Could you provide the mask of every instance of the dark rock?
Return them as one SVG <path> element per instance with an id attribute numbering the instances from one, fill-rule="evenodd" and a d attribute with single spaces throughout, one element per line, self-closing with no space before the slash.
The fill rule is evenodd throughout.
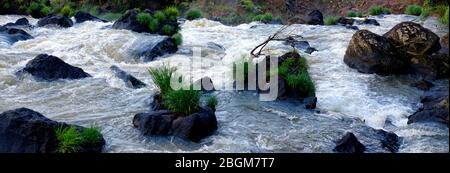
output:
<path id="1" fill-rule="evenodd" d="M 124 71 L 118 67 L 114 65 L 110 67 L 110 69 L 114 72 L 115 76 L 119 78 L 124 81 L 127 87 L 136 89 L 145 87 L 147 85 L 133 76 Z"/>
<path id="2" fill-rule="evenodd" d="M 305 108 L 308 109 L 315 109 L 316 107 L 317 101 L 317 97 L 307 97 L 309 98 L 305 98 L 303 101 L 305 105 Z"/>
<path id="3" fill-rule="evenodd" d="M 319 10 L 315 10 L 311 12 L 310 12 L 307 17 L 306 19 L 306 23 L 310 25 L 324 25 L 323 16 L 323 15 Z"/>
<path id="4" fill-rule="evenodd" d="M 26 40 L 34 38 L 26 32 L 20 29 L 3 27 L 0 26 L 0 42 L 5 42 L 11 45 L 15 43 L 16 42 Z"/>
<path id="5" fill-rule="evenodd" d="M 32 26 L 30 25 L 28 19 L 24 18 L 22 18 L 18 19 L 15 23 L 8 23 L 3 26 L 6 27 L 15 27 L 19 26 L 30 27 Z"/>
<path id="6" fill-rule="evenodd" d="M 203 138 L 209 135 L 217 129 L 217 120 L 213 110 L 210 108 L 202 108 L 199 112 L 193 114 L 185 117 L 178 117 L 170 111 L 165 110 L 161 110 L 148 113 L 141 113 L 134 116 L 133 122 L 134 126 L 140 130 L 144 135 L 172 136 L 176 136 L 189 141 L 198 142 Z"/>
<path id="7" fill-rule="evenodd" d="M 391 44 L 388 39 L 373 33 L 367 30 L 360 30 L 355 33 L 352 38 L 346 51 L 344 58 L 344 62 L 350 67 L 356 69 L 360 72 L 369 74 L 374 73 L 381 75 L 398 74 L 403 74 L 407 72 L 408 64 L 407 60 L 399 55 L 396 51 L 396 47 Z"/>
<path id="8" fill-rule="evenodd" d="M 21 108 L 15 110 L 7 111 L 0 114 L 0 153 L 57 153 L 59 142 L 54 131 L 58 128 L 67 128 L 74 125 L 70 125 L 53 121 L 45 117 L 41 114 L 32 110 L 25 108 Z M 105 141 L 102 136 L 100 141 L 94 144 L 82 144 L 80 147 L 78 152 L 93 152 L 97 153 L 101 152 L 104 145 L 105 145 Z M 80 132 L 85 128 L 77 126 L 73 126 Z"/>
<path id="9" fill-rule="evenodd" d="M 401 139 L 401 138 L 396 135 L 397 134 L 391 132 L 387 132 L 383 130 L 377 130 L 377 134 L 381 136 L 381 141 L 382 147 L 387 149 L 392 153 L 397 153 L 400 147 Z"/>
<path id="10" fill-rule="evenodd" d="M 133 9 L 134 10 L 129 10 L 120 18 L 114 23 L 112 27 L 115 29 L 125 29 L 137 32 L 150 32 L 149 28 L 147 26 L 143 26 L 138 22 L 136 18 L 139 12 Z"/>
<path id="11" fill-rule="evenodd" d="M 413 87 L 415 87 L 421 90 L 426 91 L 430 90 L 434 85 L 434 84 L 426 80 L 421 80 L 417 82 L 416 82 L 410 85 Z"/>
<path id="12" fill-rule="evenodd" d="M 147 62 L 152 61 L 158 57 L 166 55 L 175 53 L 178 49 L 178 48 L 173 39 L 169 37 L 163 36 L 158 36 L 160 37 L 155 37 L 155 39 L 151 41 L 142 43 L 139 44 L 141 45 L 134 45 L 136 46 L 130 49 L 133 49 L 131 53 L 133 57 L 140 58 L 143 60 L 141 61 Z"/>
<path id="13" fill-rule="evenodd" d="M 166 135 L 170 134 L 172 126 L 172 122 L 176 116 L 171 112 L 167 110 L 158 110 L 160 111 L 156 111 L 147 113 L 140 113 L 134 116 L 133 121 L 133 123 L 134 127 L 138 128 L 144 135 L 155 135 L 159 136 Z"/>
<path id="14" fill-rule="evenodd" d="M 194 81 L 194 85 L 197 89 L 197 87 L 201 89 L 201 91 L 215 91 L 215 89 L 212 79 L 209 77 L 204 77 L 200 79 L 195 82 Z"/>
<path id="15" fill-rule="evenodd" d="M 355 20 L 355 19 L 348 18 L 342 17 L 340 17 L 337 22 L 338 23 L 344 25 L 350 25 L 350 26 L 354 24 Z"/>
<path id="16" fill-rule="evenodd" d="M 366 19 L 362 20 L 363 21 L 359 20 L 357 22 L 358 24 L 362 24 L 371 25 L 380 26 L 380 25 L 376 19 Z"/>
<path id="17" fill-rule="evenodd" d="M 430 55 L 435 52 L 439 51 L 441 47 L 439 42 L 440 38 L 434 33 L 428 29 L 425 28 L 420 25 L 413 22 L 404 22 L 399 24 L 394 27 L 383 36 L 388 38 L 393 44 L 396 48 L 401 50 L 401 52 L 411 55 Z"/>
<path id="18" fill-rule="evenodd" d="M 358 30 L 360 29 L 356 26 L 346 26 L 347 29 Z"/>
<path id="19" fill-rule="evenodd" d="M 317 49 L 310 47 L 306 49 L 305 52 L 305 53 L 309 54 L 313 54 L 311 53 L 318 51 Z"/>
<path id="20" fill-rule="evenodd" d="M 449 74 L 449 53 L 444 53 L 438 52 L 431 55 L 412 56 L 412 58 L 410 61 L 411 67 L 411 73 L 423 79 L 430 80 L 435 80 L 444 78 L 448 78 Z"/>
<path id="21" fill-rule="evenodd" d="M 415 113 L 409 117 L 408 124 L 423 122 L 432 122 L 441 123 L 446 125 L 449 126 L 449 103 L 448 88 L 447 88 L 443 91 L 433 91 L 424 96 L 421 102 L 422 102 L 423 106 Z"/>
<path id="22" fill-rule="evenodd" d="M 19 72 L 19 74 L 25 72 L 30 74 L 36 78 L 47 81 L 52 81 L 60 79 L 79 79 L 88 77 L 92 77 L 86 73 L 80 68 L 72 66 L 66 63 L 57 57 L 45 54 L 40 54 L 31 61 L 27 63 L 26 67 Z"/>
<path id="23" fill-rule="evenodd" d="M 73 26 L 73 22 L 69 17 L 65 16 L 63 16 L 49 15 L 39 20 L 37 24 L 38 27 L 42 27 L 48 25 L 55 25 L 66 28 Z"/>
<path id="24" fill-rule="evenodd" d="M 310 54 L 318 50 L 312 47 L 311 47 L 308 41 L 299 41 L 292 37 L 288 37 L 288 39 L 283 43 L 286 45 L 290 45 L 290 46 L 295 48 L 306 53 Z"/>
<path id="25" fill-rule="evenodd" d="M 441 46 L 442 48 L 446 48 L 448 53 L 449 45 L 449 33 L 448 33 L 442 37 L 440 41 Z"/>
<path id="26" fill-rule="evenodd" d="M 158 93 L 153 96 L 153 100 L 150 106 L 151 109 L 150 110 L 154 111 L 163 110 L 161 109 L 166 109 L 166 107 L 164 106 L 161 94 Z"/>
<path id="27" fill-rule="evenodd" d="M 79 11 L 79 12 L 76 13 L 74 17 L 75 17 L 76 23 L 82 23 L 86 21 L 90 21 L 103 22 L 107 22 L 107 21 L 96 17 L 91 15 L 91 14 Z"/>
<path id="28" fill-rule="evenodd" d="M 199 112 L 186 117 L 179 117 L 173 121 L 172 129 L 173 135 L 179 137 L 183 139 L 188 139 L 194 142 L 199 142 L 203 138 L 208 136 L 217 129 L 217 120 L 215 115 L 212 109 L 208 108 L 201 108 L 203 109 Z"/>
<path id="29" fill-rule="evenodd" d="M 207 44 L 207 48 L 210 49 L 214 50 L 218 52 L 226 52 L 226 50 L 222 45 L 212 42 L 208 42 Z"/>
<path id="30" fill-rule="evenodd" d="M 337 140 L 336 146 L 333 151 L 335 152 L 342 153 L 364 153 L 366 149 L 364 145 L 360 143 L 356 137 L 353 133 L 347 133 L 343 138 L 338 141 Z"/>

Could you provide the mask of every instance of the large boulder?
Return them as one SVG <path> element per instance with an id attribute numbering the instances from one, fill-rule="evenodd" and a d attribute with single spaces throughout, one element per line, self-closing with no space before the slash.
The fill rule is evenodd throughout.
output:
<path id="1" fill-rule="evenodd" d="M 336 142 L 336 146 L 333 151 L 335 152 L 342 153 L 364 153 L 366 149 L 366 147 L 360 142 L 359 141 L 353 133 L 347 133 L 343 136 L 344 137 Z"/>
<path id="2" fill-rule="evenodd" d="M 177 45 L 176 45 L 174 40 L 170 37 L 164 36 L 155 36 L 153 40 L 136 44 L 131 47 L 129 51 L 130 51 L 131 56 L 143 60 L 141 61 L 147 62 L 155 60 L 158 57 L 166 55 L 175 53 L 178 49 Z"/>
<path id="3" fill-rule="evenodd" d="M 145 87 L 147 85 L 133 76 L 124 71 L 118 67 L 114 65 L 110 67 L 111 71 L 115 74 L 115 76 L 124 81 L 127 87 L 136 89 Z"/>
<path id="4" fill-rule="evenodd" d="M 323 14 L 318 10 L 312 10 L 314 11 L 310 12 L 306 18 L 306 24 L 313 25 L 324 25 L 323 16 Z"/>
<path id="5" fill-rule="evenodd" d="M 387 38 L 378 35 L 371 32 L 367 30 L 360 30 L 355 33 L 352 38 L 347 49 L 344 57 L 344 61 L 348 66 L 357 70 L 362 73 L 366 73 L 370 74 L 375 73 L 381 75 L 397 74 L 401 74 L 406 73 L 409 65 L 407 60 L 403 57 L 397 54 L 396 47 L 391 44 Z"/>
<path id="6" fill-rule="evenodd" d="M 428 29 L 423 27 L 419 24 L 412 22 L 402 22 L 391 29 L 391 30 L 384 34 L 384 37 L 388 38 L 391 42 L 397 49 L 401 50 L 402 53 L 406 53 L 410 55 L 426 55 L 424 54 L 430 55 L 435 52 L 439 51 L 441 47 L 439 41 L 440 43 L 440 38 L 434 33 Z"/>
<path id="7" fill-rule="evenodd" d="M 28 20 L 29 19 L 23 18 L 19 18 L 21 19 L 16 20 L 16 22 L 12 23 L 8 23 L 3 26 L 5 27 L 32 27 Z"/>
<path id="8" fill-rule="evenodd" d="M 345 25 L 350 25 L 350 26 L 354 24 L 355 20 L 355 19 L 348 18 L 344 17 L 340 17 L 337 22 L 338 24 Z"/>
<path id="9" fill-rule="evenodd" d="M 42 27 L 48 25 L 55 25 L 66 28 L 73 26 L 73 22 L 69 17 L 65 16 L 49 15 L 39 20 L 37 24 L 38 27 Z"/>
<path id="10" fill-rule="evenodd" d="M 422 99 L 421 101 L 423 105 L 418 111 L 409 117 L 408 124 L 423 122 L 435 122 L 444 124 L 448 126 L 449 126 L 449 103 L 448 88 L 447 88 L 445 89 L 444 89 L 433 91 L 428 92 Z"/>
<path id="11" fill-rule="evenodd" d="M 124 29 L 133 31 L 138 32 L 151 32 L 148 26 L 144 26 L 140 24 L 137 20 L 137 16 L 139 13 L 137 10 L 133 9 L 134 10 L 129 10 L 114 23 L 112 27 L 115 29 Z"/>
<path id="12" fill-rule="evenodd" d="M 182 139 L 189 140 L 195 142 L 199 142 L 203 138 L 209 135 L 217 129 L 217 120 L 214 112 L 211 108 L 205 107 L 198 112 L 188 116 L 184 117 L 176 115 L 170 111 L 166 110 L 158 110 L 146 113 L 140 113 L 135 115 L 133 119 L 133 125 L 145 135 L 164 136 L 176 136 Z"/>
<path id="13" fill-rule="evenodd" d="M 290 45 L 290 46 L 306 53 L 311 54 L 316 51 L 318 50 L 310 46 L 309 42 L 307 41 L 302 40 L 298 40 L 292 37 L 288 37 L 283 43 L 286 45 Z"/>
<path id="14" fill-rule="evenodd" d="M 384 148 L 388 150 L 392 153 L 397 153 L 400 147 L 401 141 L 402 139 L 392 132 L 388 132 L 383 130 L 376 130 L 378 136 L 379 136 L 382 148 Z"/>
<path id="15" fill-rule="evenodd" d="M 23 30 L 14 28 L 4 27 L 0 26 L 0 42 L 4 42 L 11 45 L 15 43 L 16 42 L 30 39 L 34 38 L 32 36 Z"/>
<path id="16" fill-rule="evenodd" d="M 76 23 L 82 23 L 86 21 L 90 21 L 103 22 L 107 22 L 107 21 L 96 17 L 91 15 L 91 14 L 83 12 L 80 12 L 80 11 L 76 13 L 74 17 L 75 17 Z"/>
<path id="17" fill-rule="evenodd" d="M 41 114 L 32 110 L 25 108 L 21 108 L 15 110 L 7 111 L 0 114 L 0 153 L 54 153 L 58 152 L 59 141 L 58 140 L 55 131 L 58 128 L 76 127 L 77 131 L 81 132 L 85 128 L 78 126 L 70 125 L 50 120 Z M 93 144 L 81 144 L 79 147 L 78 152 L 92 152 L 96 153 L 101 152 L 104 145 L 105 145 L 105 141 L 102 136 L 99 141 Z"/>
<path id="18" fill-rule="evenodd" d="M 35 78 L 47 81 L 52 81 L 60 79 L 79 79 L 88 77 L 92 77 L 80 68 L 72 66 L 66 63 L 57 57 L 45 54 L 40 54 L 31 61 L 27 63 L 26 67 L 19 71 L 18 74 L 27 73 L 31 74 Z"/>

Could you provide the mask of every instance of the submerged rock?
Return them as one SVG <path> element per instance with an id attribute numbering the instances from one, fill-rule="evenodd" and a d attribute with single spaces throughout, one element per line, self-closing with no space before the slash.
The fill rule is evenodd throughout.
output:
<path id="1" fill-rule="evenodd" d="M 90 21 L 103 22 L 107 22 L 107 21 L 96 17 L 91 15 L 91 14 L 83 12 L 80 12 L 80 11 L 76 13 L 74 17 L 76 21 L 76 23 L 82 23 L 86 21 Z"/>
<path id="2" fill-rule="evenodd" d="M 407 72 L 408 65 L 407 61 L 396 52 L 396 48 L 390 43 L 388 39 L 373 33 L 367 30 L 361 30 L 356 32 L 353 36 L 347 49 L 344 57 L 344 61 L 348 66 L 357 70 L 362 73 L 375 73 L 381 75 L 398 74 L 402 74 Z"/>
<path id="3" fill-rule="evenodd" d="M 313 25 L 324 25 L 323 16 L 323 14 L 318 10 L 312 10 L 314 11 L 310 12 L 306 18 L 306 24 Z"/>
<path id="4" fill-rule="evenodd" d="M 359 24 L 363 24 L 370 25 L 380 26 L 380 25 L 376 19 L 365 19 L 363 20 L 357 20 L 355 21 Z"/>
<path id="5" fill-rule="evenodd" d="M 21 108 L 19 109 L 7 111 L 0 114 L 0 153 L 54 153 L 58 152 L 58 148 L 59 142 L 56 136 L 55 130 L 58 128 L 67 128 L 73 126 L 80 132 L 84 129 L 83 127 L 70 125 L 54 121 L 47 118 L 41 114 L 32 110 L 25 108 Z M 78 152 L 98 153 L 102 151 L 103 146 L 106 144 L 103 136 L 99 141 L 93 144 L 81 144 L 79 147 Z"/>
<path id="6" fill-rule="evenodd" d="M 168 136 L 176 136 L 189 141 L 198 142 L 203 138 L 208 136 L 217 129 L 217 120 L 214 112 L 211 108 L 205 107 L 198 112 L 188 116 L 184 117 L 176 115 L 170 111 L 166 110 L 161 110 L 153 111 L 148 113 L 144 113 L 136 114 L 133 119 L 133 125 L 138 129 L 145 135 Z"/>
<path id="7" fill-rule="evenodd" d="M 449 106 L 448 85 L 447 88 L 437 90 L 428 92 L 422 99 L 421 102 L 423 105 L 417 112 L 410 116 L 408 120 L 408 124 L 423 122 L 434 122 L 444 124 L 448 126 L 449 126 Z"/>
<path id="8" fill-rule="evenodd" d="M 14 28 L 9 28 L 0 26 L 0 42 L 4 42 L 11 45 L 19 41 L 27 40 L 29 39 L 33 39 L 33 37 L 23 30 Z"/>
<path id="9" fill-rule="evenodd" d="M 69 17 L 65 16 L 63 16 L 49 15 L 39 20 L 37 24 L 38 27 L 42 27 L 48 25 L 55 25 L 66 28 L 73 26 L 73 22 Z"/>
<path id="10" fill-rule="evenodd" d="M 158 36 L 153 39 L 153 40 L 145 42 L 140 42 L 134 45 L 130 48 L 130 55 L 145 62 L 153 61 L 154 60 L 158 57 L 163 56 L 168 54 L 172 54 L 178 51 L 178 48 L 173 39 L 169 37 L 165 36 Z"/>
<path id="11" fill-rule="evenodd" d="M 29 73 L 35 78 L 47 81 L 52 81 L 60 79 L 79 79 L 88 77 L 92 77 L 80 68 L 72 66 L 66 63 L 57 57 L 45 54 L 40 54 L 31 61 L 27 63 L 26 67 L 19 71 L 18 74 L 25 73 Z"/>
<path id="12" fill-rule="evenodd" d="M 32 25 L 30 25 L 28 19 L 24 18 L 19 18 L 21 19 L 16 20 L 16 22 L 12 23 L 8 23 L 3 26 L 5 27 L 32 27 Z"/>
<path id="13" fill-rule="evenodd" d="M 413 87 L 415 87 L 421 90 L 426 91 L 430 90 L 434 85 L 434 84 L 426 80 L 421 80 L 416 82 L 410 85 Z"/>
<path id="14" fill-rule="evenodd" d="M 340 17 L 337 22 L 339 24 L 346 25 L 350 25 L 350 26 L 354 24 L 355 20 L 355 19 L 348 18 L 344 17 Z"/>
<path id="15" fill-rule="evenodd" d="M 127 87 L 136 89 L 145 87 L 147 85 L 133 76 L 124 71 L 118 67 L 114 65 L 110 67 L 110 68 L 115 75 L 117 77 L 124 81 Z"/>
<path id="16" fill-rule="evenodd" d="M 366 147 L 360 142 L 359 141 L 353 133 L 346 133 L 343 138 L 337 141 L 336 146 L 333 151 L 340 153 L 364 153 L 366 149 Z"/>

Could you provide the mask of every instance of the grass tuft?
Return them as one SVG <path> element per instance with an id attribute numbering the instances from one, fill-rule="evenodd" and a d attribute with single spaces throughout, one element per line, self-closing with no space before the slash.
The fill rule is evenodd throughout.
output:
<path id="1" fill-rule="evenodd" d="M 188 11 L 186 15 L 186 18 L 189 20 L 193 20 L 198 19 L 202 17 L 202 15 L 200 11 L 201 10 L 194 9 L 192 9 Z"/>
<path id="2" fill-rule="evenodd" d="M 324 19 L 324 24 L 327 25 L 336 25 L 339 18 L 340 17 L 334 16 L 329 16 Z"/>
<path id="3" fill-rule="evenodd" d="M 407 7 L 405 11 L 405 14 L 419 16 L 422 14 L 422 7 L 418 5 L 411 5 L 407 6 Z"/>

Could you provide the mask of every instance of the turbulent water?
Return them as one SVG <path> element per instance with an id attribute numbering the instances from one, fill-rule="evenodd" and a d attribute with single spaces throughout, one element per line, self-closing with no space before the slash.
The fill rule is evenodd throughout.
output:
<path id="1" fill-rule="evenodd" d="M 217 95 L 220 103 L 217 112 L 219 127 L 216 133 L 197 144 L 189 143 L 170 137 L 144 137 L 132 125 L 132 118 L 137 113 L 148 111 L 152 96 L 156 89 L 146 70 L 164 63 L 190 62 L 193 47 L 214 47 L 205 51 L 216 62 L 218 57 L 222 63 L 206 68 L 194 68 L 194 79 L 202 78 L 200 70 L 205 70 L 205 75 L 212 76 L 214 83 L 231 82 L 231 77 L 222 78 L 220 74 L 229 73 L 231 63 L 245 55 L 253 48 L 279 29 L 282 25 L 269 25 L 254 23 L 232 27 L 204 19 L 183 23 L 181 32 L 184 37 L 184 43 L 178 53 L 147 63 L 136 61 L 129 52 L 139 45 L 146 44 L 155 40 L 155 36 L 128 31 L 111 29 L 112 23 L 87 22 L 65 29 L 53 27 L 43 27 L 26 30 L 35 38 L 10 45 L 0 43 L 0 112 L 22 107 L 26 107 L 39 112 L 54 120 L 88 126 L 93 123 L 100 126 L 107 142 L 104 152 L 332 152 L 334 142 L 346 132 L 354 132 L 367 147 L 369 152 L 386 152 L 373 137 L 373 128 L 391 131 L 404 138 L 399 152 L 449 152 L 449 132 L 447 127 L 434 124 L 421 124 L 407 125 L 407 119 L 419 106 L 419 99 L 423 92 L 409 86 L 415 80 L 407 76 L 397 76 L 383 77 L 358 73 L 344 64 L 343 56 L 354 31 L 341 26 L 320 26 L 294 25 L 289 28 L 289 33 L 300 35 L 319 51 L 311 55 L 303 54 L 309 62 L 309 71 L 316 86 L 319 108 L 315 111 L 307 111 L 293 101 L 259 102 L 257 95 L 251 92 L 218 91 L 212 94 Z M 28 76 L 19 79 L 14 73 L 41 52 L 59 57 L 69 64 L 82 68 L 94 77 L 73 81 L 39 82 Z M 432 18 L 422 21 L 416 17 L 401 15 L 388 15 L 377 19 L 382 26 L 358 25 L 359 29 L 368 29 L 380 35 L 402 21 L 414 21 L 422 24 L 441 36 L 448 31 L 448 27 L 441 27 L 437 20 Z M 111 65 L 117 65 L 151 86 L 143 89 L 130 89 L 109 69 Z M 280 55 L 292 49 L 287 46 L 275 42 L 268 45 L 270 55 Z M 23 16 L 0 16 L 0 25 L 14 21 Z M 191 68 L 177 65 L 179 72 L 185 73 Z M 448 79 L 437 83 L 448 87 Z M 37 23 L 36 19 L 29 18 L 32 24 Z"/>

